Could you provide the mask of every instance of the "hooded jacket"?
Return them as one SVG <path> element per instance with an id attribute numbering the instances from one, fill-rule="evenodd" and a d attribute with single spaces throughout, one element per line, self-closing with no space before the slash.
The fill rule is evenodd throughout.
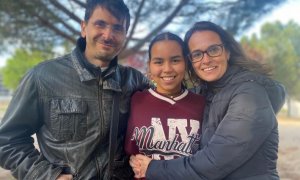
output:
<path id="1" fill-rule="evenodd" d="M 276 117 L 276 113 L 280 110 L 285 100 L 285 91 L 283 86 L 276 82 L 264 76 L 256 74 L 235 66 L 229 66 L 223 77 L 216 82 L 208 83 L 202 88 L 207 104 L 204 114 L 202 130 L 201 145 L 200 150 L 195 154 L 191 156 L 168 161 L 151 161 L 146 174 L 146 179 L 151 180 L 170 179 L 175 180 L 190 179 L 188 180 L 205 179 L 209 180 L 222 179 L 229 180 L 233 179 L 254 180 L 275 180 L 279 179 L 276 167 L 278 148 L 278 125 Z"/>
<path id="2" fill-rule="evenodd" d="M 84 57 L 85 40 L 80 39 L 72 53 L 59 58 L 41 63 L 25 75 L 14 95 L 4 117 L 1 122 L 0 131 L 0 164 L 3 168 L 11 170 L 14 177 L 18 179 L 34 180 L 39 179 L 44 180 L 48 179 L 55 180 L 60 173 L 72 174 L 74 179 L 108 179 L 109 133 L 113 114 L 119 113 L 119 129 L 114 131 L 118 134 L 117 143 L 117 151 L 114 158 L 121 161 L 116 162 L 121 168 L 124 163 L 123 158 L 123 141 L 127 124 L 127 120 L 131 95 L 136 91 L 148 87 L 148 80 L 139 72 L 133 68 L 117 65 L 117 57 L 112 60 L 108 69 L 101 73 L 96 74 L 89 71 L 83 62 L 87 61 Z M 113 109 L 113 96 L 120 93 L 119 109 Z M 40 152 L 34 147 L 32 136 L 36 132 Z"/>

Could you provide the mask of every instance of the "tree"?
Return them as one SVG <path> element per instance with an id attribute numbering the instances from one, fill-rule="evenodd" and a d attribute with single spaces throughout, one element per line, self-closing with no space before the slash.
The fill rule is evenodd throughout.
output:
<path id="1" fill-rule="evenodd" d="M 13 90 L 16 89 L 16 88 L 24 74 L 31 68 L 35 65 L 47 58 L 49 58 L 48 56 L 44 54 L 39 51 L 35 51 L 31 52 L 27 50 L 21 49 L 17 49 L 19 50 L 16 50 L 13 56 L 7 60 L 6 65 L 5 67 L 1 69 L 1 71 L 3 78 L 3 85 L 9 89 Z"/>
<path id="2" fill-rule="evenodd" d="M 126 57 L 141 50 L 145 45 L 154 35 L 163 30 L 172 30 L 177 29 L 177 33 L 184 32 L 193 22 L 201 20 L 211 20 L 225 27 L 234 34 L 240 33 L 243 30 L 251 26 L 255 20 L 270 11 L 279 4 L 287 0 L 226 0 L 222 1 L 204 0 L 203 1 L 197 0 L 153 0 L 149 1 L 143 0 L 125 0 L 131 11 L 132 21 L 127 40 L 125 44 L 125 49 L 120 57 Z M 0 42 L 3 47 L 13 43 L 18 44 L 27 48 L 43 50 L 45 46 L 61 45 L 66 42 L 71 43 L 75 43 L 77 38 L 80 34 L 80 22 L 83 16 L 83 10 L 85 7 L 85 0 L 38 0 L 22 1 L 0 0 L 0 7 L 0 38 L 5 40 Z"/>
<path id="3" fill-rule="evenodd" d="M 299 95 L 300 87 L 300 26 L 292 21 L 285 24 L 278 22 L 272 24 L 270 23 L 263 25 L 259 38 L 255 35 L 249 38 L 243 37 L 241 41 L 249 55 L 253 58 L 272 65 L 274 70 L 273 74 L 275 79 L 283 83 L 287 90 L 289 96 L 295 98 L 300 99 L 300 93 Z"/>

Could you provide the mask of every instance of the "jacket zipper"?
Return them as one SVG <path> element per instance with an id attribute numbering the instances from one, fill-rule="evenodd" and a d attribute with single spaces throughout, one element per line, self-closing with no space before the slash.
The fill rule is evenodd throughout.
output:
<path id="1" fill-rule="evenodd" d="M 104 123 L 103 110 L 102 112 L 103 107 L 101 106 L 103 106 L 102 102 L 103 86 L 103 78 L 101 77 L 99 77 L 99 81 L 98 96 L 99 106 L 100 122 L 100 137 L 103 137 L 104 133 L 103 129 L 104 129 Z"/>
<path id="2" fill-rule="evenodd" d="M 99 180 L 101 179 L 101 170 L 98 163 L 97 157 L 97 155 L 94 159 L 96 166 L 96 171 L 97 175 L 96 173 L 96 178 Z"/>

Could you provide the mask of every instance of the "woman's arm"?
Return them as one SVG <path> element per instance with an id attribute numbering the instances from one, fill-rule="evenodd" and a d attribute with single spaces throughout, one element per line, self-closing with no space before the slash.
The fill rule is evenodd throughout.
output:
<path id="1" fill-rule="evenodd" d="M 146 178 L 149 180 L 153 179 L 157 180 L 162 179 L 170 179 L 174 180 L 179 179 L 222 179 L 246 162 L 257 150 L 262 145 L 273 129 L 277 124 L 276 117 L 266 91 L 263 87 L 253 82 L 248 82 L 238 87 L 233 95 L 226 113 L 214 134 L 206 146 L 195 154 L 191 156 L 179 158 L 174 160 L 162 161 L 152 160 L 150 163 L 146 172 Z"/>

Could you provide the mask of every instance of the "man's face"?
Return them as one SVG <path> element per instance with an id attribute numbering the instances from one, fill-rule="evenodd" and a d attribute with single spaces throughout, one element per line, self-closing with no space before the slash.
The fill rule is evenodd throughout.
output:
<path id="1" fill-rule="evenodd" d="M 115 17 L 106 9 L 100 6 L 96 7 L 87 23 L 85 21 L 81 23 L 81 36 L 86 38 L 86 46 L 85 55 L 89 62 L 97 66 L 102 67 L 107 67 L 112 59 L 119 54 L 124 42 L 126 35 L 126 23 L 124 19 L 124 21 L 120 21 Z"/>

